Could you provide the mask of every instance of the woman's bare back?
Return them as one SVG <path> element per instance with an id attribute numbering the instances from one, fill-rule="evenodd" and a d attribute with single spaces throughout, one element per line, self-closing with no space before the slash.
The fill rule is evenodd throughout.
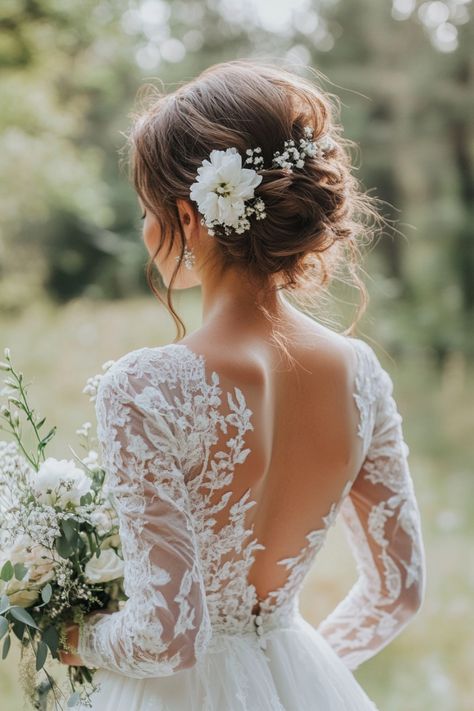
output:
<path id="1" fill-rule="evenodd" d="M 292 324 L 289 350 L 295 366 L 288 363 L 281 353 L 263 339 L 245 342 L 234 338 L 223 339 L 222 329 L 215 333 L 198 331 L 179 342 L 204 357 L 208 376 L 213 371 L 218 373 L 223 391 L 232 391 L 235 386 L 241 390 L 252 413 L 253 430 L 247 433 L 244 441 L 250 452 L 244 462 L 240 464 L 232 485 L 236 500 L 250 487 L 255 506 L 247 513 L 247 524 L 252 526 L 256 539 L 266 547 L 256 553 L 255 562 L 249 573 L 249 582 L 255 585 L 259 598 L 263 599 L 285 582 L 289 573 L 277 562 L 295 555 L 305 546 L 307 533 L 319 527 L 324 528 L 323 518 L 339 500 L 346 484 L 355 478 L 362 463 L 362 443 L 357 431 L 360 415 L 354 399 L 356 358 L 353 348 L 346 338 L 326 328 L 303 317 Z M 225 447 L 225 436 L 221 436 L 215 446 L 216 451 Z M 224 509 L 220 525 L 226 525 L 227 515 Z"/>

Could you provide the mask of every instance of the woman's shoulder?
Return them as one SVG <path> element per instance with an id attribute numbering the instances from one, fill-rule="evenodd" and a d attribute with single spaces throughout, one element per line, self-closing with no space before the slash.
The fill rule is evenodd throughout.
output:
<path id="1" fill-rule="evenodd" d="M 385 371 L 379 358 L 373 346 L 361 338 L 353 336 L 345 336 L 346 341 L 352 346 L 357 355 L 359 368 L 364 370 L 369 374 L 373 376 L 379 375 Z"/>
<path id="2" fill-rule="evenodd" d="M 402 419 L 397 411 L 394 390 L 394 382 L 391 375 L 381 362 L 373 347 L 362 339 L 349 337 L 349 341 L 353 344 L 358 354 L 358 365 L 356 379 L 358 395 L 360 402 L 364 402 L 366 407 L 374 410 L 378 417 L 394 416 L 398 419 Z"/>
<path id="3" fill-rule="evenodd" d="M 104 364 L 105 371 L 100 377 L 100 390 L 110 387 L 125 391 L 141 389 L 150 385 L 156 387 L 164 384 L 171 386 L 181 381 L 183 374 L 189 379 L 191 370 L 195 372 L 195 377 L 199 377 L 196 371 L 196 360 L 199 366 L 199 357 L 188 348 L 176 343 L 171 343 L 153 347 L 144 346 L 125 353 L 117 358 Z"/>
<path id="4" fill-rule="evenodd" d="M 189 359 L 190 350 L 178 343 L 171 343 L 158 346 L 144 346 L 125 353 L 114 360 L 109 361 L 110 365 L 107 369 L 106 373 L 116 375 L 123 372 L 134 374 L 140 373 L 151 366 L 155 368 L 166 368 L 177 367 L 183 362 Z"/>
<path id="5" fill-rule="evenodd" d="M 365 367 L 376 379 L 384 381 L 391 380 L 390 376 L 376 352 L 375 348 L 361 338 L 346 336 L 347 340 L 353 345 L 359 356 L 362 367 Z"/>

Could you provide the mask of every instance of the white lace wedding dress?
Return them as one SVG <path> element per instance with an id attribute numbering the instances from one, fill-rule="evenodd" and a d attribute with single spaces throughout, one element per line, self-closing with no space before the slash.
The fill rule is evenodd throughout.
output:
<path id="1" fill-rule="evenodd" d="M 368 711 L 376 708 L 351 672 L 374 655 L 402 630 L 423 603 L 425 583 L 425 560 L 419 512 L 407 461 L 408 449 L 402 435 L 401 418 L 392 395 L 392 382 L 370 346 L 358 338 L 347 337 L 355 350 L 357 366 L 353 395 L 360 416 L 357 435 L 362 441 L 365 462 L 353 481 L 348 481 L 320 521 L 306 534 L 305 545 L 277 563 L 286 571 L 285 582 L 263 599 L 258 599 L 255 586 L 249 582 L 249 571 L 259 551 L 265 550 L 248 521 L 254 502 L 252 489 L 240 490 L 239 469 L 252 451 L 246 446 L 246 432 L 253 429 L 251 412 L 241 389 L 223 391 L 218 372 L 207 372 L 205 358 L 182 343 L 136 350 L 119 359 L 102 377 L 97 398 L 98 435 L 107 472 L 107 484 L 119 513 L 125 563 L 125 588 L 129 599 L 118 613 L 88 615 L 77 649 L 87 666 L 97 669 L 94 680 L 101 685 L 91 698 L 95 711 Z M 358 578 L 351 590 L 317 629 L 304 620 L 299 611 L 298 598 L 302 583 L 338 514 L 342 517 L 357 564 Z"/>

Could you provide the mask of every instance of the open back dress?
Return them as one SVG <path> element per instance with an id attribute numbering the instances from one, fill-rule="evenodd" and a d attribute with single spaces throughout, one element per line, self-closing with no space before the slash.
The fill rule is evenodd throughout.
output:
<path id="1" fill-rule="evenodd" d="M 276 486 L 270 469 L 253 451 L 254 423 L 244 387 L 224 387 L 220 374 L 208 367 L 205 356 L 180 343 L 135 350 L 118 359 L 101 378 L 96 401 L 98 433 L 108 489 L 118 513 L 125 565 L 125 589 L 128 599 L 120 610 L 112 614 L 90 613 L 79 635 L 78 653 L 88 667 L 94 668 L 98 688 L 90 697 L 95 711 L 373 711 L 376 707 L 351 672 L 390 642 L 421 608 L 425 585 L 425 560 L 419 512 L 392 383 L 371 346 L 361 339 L 345 336 L 353 354 L 352 394 L 358 421 L 354 437 L 360 446 L 362 464 L 351 479 L 331 481 L 331 472 L 298 495 L 305 505 L 295 505 L 291 489 L 293 456 L 288 452 L 287 476 Z M 358 578 L 345 597 L 317 628 L 306 621 L 299 610 L 299 593 L 336 517 L 341 517 L 357 566 Z M 332 488 L 330 502 L 325 482 Z"/>

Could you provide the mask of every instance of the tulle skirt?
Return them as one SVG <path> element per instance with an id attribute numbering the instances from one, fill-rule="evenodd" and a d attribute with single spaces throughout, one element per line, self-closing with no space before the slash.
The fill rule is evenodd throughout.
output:
<path id="1" fill-rule="evenodd" d="M 215 634 L 205 656 L 194 666 L 167 677 L 136 679 L 101 669 L 95 673 L 95 681 L 101 687 L 91 695 L 92 711 L 377 711 L 377 707 L 369 698 L 350 671 L 316 629 L 298 615 L 289 625 L 268 631 L 265 636 L 266 649 L 262 649 L 255 634 Z M 80 706 L 75 708 L 84 711 L 91 707 Z"/>

